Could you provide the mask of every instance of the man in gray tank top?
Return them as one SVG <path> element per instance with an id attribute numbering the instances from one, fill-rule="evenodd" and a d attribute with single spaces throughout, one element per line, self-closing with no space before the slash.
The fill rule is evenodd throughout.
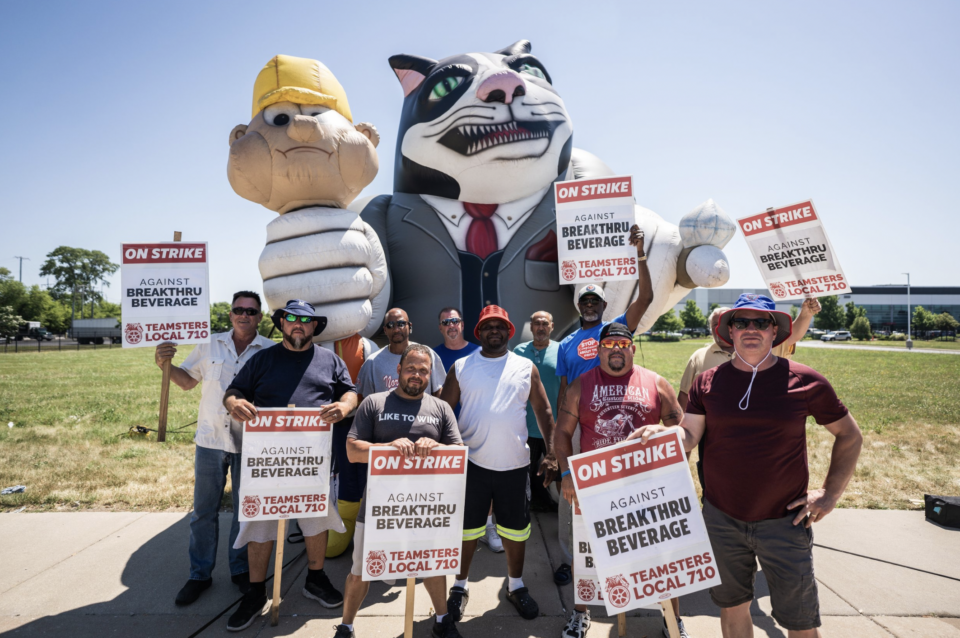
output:
<path id="1" fill-rule="evenodd" d="M 549 402 L 537 369 L 532 362 L 509 351 L 508 342 L 516 332 L 505 310 L 489 304 L 481 313 L 474 333 L 482 348 L 454 363 L 447 375 L 440 398 L 452 406 L 460 403 L 459 429 L 463 442 L 469 449 L 461 569 L 447 601 L 448 612 L 457 621 L 463 616 L 469 597 L 467 582 L 471 563 L 480 537 L 484 534 L 491 501 L 507 558 L 508 584 L 505 596 L 528 621 L 539 616 L 539 608 L 522 582 L 525 544 L 530 535 L 529 448 L 527 444 L 526 405 L 530 401 L 547 450 L 551 450 L 554 421 Z M 556 470 L 556 459 L 551 451 L 543 460 L 538 475 L 542 474 L 545 486 L 553 481 Z"/>

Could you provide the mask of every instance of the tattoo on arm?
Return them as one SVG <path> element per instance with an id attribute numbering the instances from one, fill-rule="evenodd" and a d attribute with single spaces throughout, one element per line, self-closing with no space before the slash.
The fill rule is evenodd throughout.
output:
<path id="1" fill-rule="evenodd" d="M 565 406 L 560 408 L 561 411 L 566 413 L 574 417 L 574 418 L 579 419 L 579 415 L 574 413 L 569 410 L 568 410 Z"/>
<path id="2" fill-rule="evenodd" d="M 674 410 L 663 416 L 662 419 L 663 423 L 667 425 L 672 425 L 678 423 L 682 417 L 682 412 Z"/>

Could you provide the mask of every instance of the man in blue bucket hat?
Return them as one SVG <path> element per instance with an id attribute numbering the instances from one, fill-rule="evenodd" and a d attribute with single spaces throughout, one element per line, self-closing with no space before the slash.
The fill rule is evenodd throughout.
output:
<path id="1" fill-rule="evenodd" d="M 253 356 L 235 377 L 224 396 L 224 406 L 236 420 L 246 422 L 256 417 L 258 407 L 319 407 L 324 422 L 338 423 L 358 406 L 358 398 L 346 364 L 333 353 L 314 344 L 312 339 L 321 334 L 326 325 L 326 318 L 318 315 L 310 303 L 295 298 L 273 313 L 272 319 L 282 332 L 283 340 L 281 346 L 265 349 Z M 249 627 L 265 609 L 267 602 L 265 582 L 269 562 L 277 535 L 277 524 L 273 521 L 241 522 L 235 547 L 247 546 L 250 569 L 250 588 L 226 623 L 228 631 L 238 631 Z M 325 517 L 296 519 L 305 541 L 309 569 L 301 594 L 327 608 L 338 608 L 343 602 L 342 594 L 334 588 L 323 569 L 329 529 L 346 532 L 336 506 Z M 329 502 L 336 502 L 331 493 Z"/>
<path id="2" fill-rule="evenodd" d="M 769 586 L 774 619 L 794 638 L 819 636 L 820 617 L 817 587 L 813 571 L 811 526 L 833 510 L 853 474 L 863 441 L 859 427 L 826 379 L 810 367 L 773 355 L 771 349 L 791 336 L 791 316 L 776 310 L 773 300 L 761 295 L 742 294 L 734 307 L 721 315 L 716 330 L 718 338 L 735 349 L 735 358 L 697 376 L 691 389 L 688 408 L 678 428 L 688 454 L 704 438 L 704 516 L 722 584 L 710 590 L 712 600 L 721 608 L 721 624 L 725 637 L 752 637 L 750 607 L 758 559 Z M 806 417 L 811 416 L 836 437 L 827 476 L 821 488 L 810 490 L 806 448 Z M 633 432 L 630 438 L 648 439 L 650 435 L 668 428 L 654 424 Z"/>

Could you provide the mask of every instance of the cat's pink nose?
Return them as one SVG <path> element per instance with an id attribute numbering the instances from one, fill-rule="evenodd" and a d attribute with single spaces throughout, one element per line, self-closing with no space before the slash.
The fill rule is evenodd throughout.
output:
<path id="1" fill-rule="evenodd" d="M 511 70 L 504 70 L 487 77 L 480 85 L 477 90 L 477 97 L 484 102 L 500 102 L 509 105 L 515 97 L 523 96 L 526 92 L 525 82 L 519 74 Z"/>

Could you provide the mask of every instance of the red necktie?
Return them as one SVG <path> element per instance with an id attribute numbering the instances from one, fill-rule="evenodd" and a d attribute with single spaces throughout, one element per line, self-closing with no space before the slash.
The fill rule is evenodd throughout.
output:
<path id="1" fill-rule="evenodd" d="M 486 258 L 489 254 L 498 250 L 498 246 L 496 229 L 491 218 L 498 208 L 498 204 L 476 204 L 463 202 L 463 206 L 466 212 L 472 219 L 466 235 L 466 247 L 467 251 L 476 255 L 482 259 Z"/>

